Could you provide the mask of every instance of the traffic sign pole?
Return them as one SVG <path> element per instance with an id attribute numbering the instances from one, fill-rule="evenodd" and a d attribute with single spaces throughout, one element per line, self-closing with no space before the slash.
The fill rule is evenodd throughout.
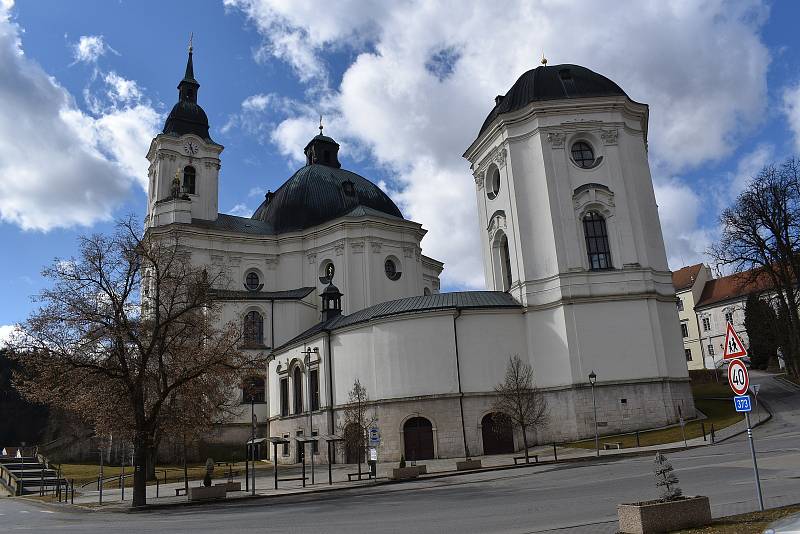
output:
<path id="1" fill-rule="evenodd" d="M 747 427 L 747 434 L 750 446 L 751 455 L 753 463 L 754 474 L 759 505 L 761 511 L 764 511 L 764 505 L 759 473 L 754 445 L 754 443 L 751 426 L 749 412 L 745 412 L 745 415 Z"/>

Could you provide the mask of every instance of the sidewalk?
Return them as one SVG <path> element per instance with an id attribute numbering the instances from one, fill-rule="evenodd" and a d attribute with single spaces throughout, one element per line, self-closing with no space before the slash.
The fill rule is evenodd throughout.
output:
<path id="1" fill-rule="evenodd" d="M 332 485 L 328 484 L 328 464 L 314 465 L 314 484 L 311 483 L 312 472 L 310 463 L 306 465 L 306 488 L 301 481 L 302 468 L 299 464 L 278 466 L 278 490 L 274 489 L 273 468 L 257 470 L 255 497 L 275 497 L 287 495 L 297 495 L 373 486 L 390 483 L 388 476 L 393 468 L 397 468 L 397 462 L 378 463 L 376 480 L 366 479 L 367 467 L 362 465 L 363 480 L 348 481 L 348 473 L 357 473 L 357 466 L 338 464 L 331 465 Z M 417 462 L 426 466 L 428 474 L 419 476 L 420 481 L 471 473 L 517 468 L 547 467 L 555 463 L 553 445 L 530 448 L 529 455 L 538 455 L 538 463 L 514 465 L 514 457 L 523 456 L 523 452 L 499 455 L 472 457 L 482 461 L 481 470 L 456 471 L 456 463 L 461 458 L 431 459 Z M 175 497 L 175 489 L 184 487 L 183 481 L 158 485 L 147 485 L 147 505 L 168 506 L 188 504 L 188 496 Z M 681 450 L 685 444 L 681 441 L 667 444 L 600 451 L 601 459 L 638 455 L 659 450 Z M 120 489 L 105 488 L 103 492 L 103 509 L 129 509 L 132 496 L 132 488 L 125 488 L 125 501 L 121 500 L 122 494 Z M 596 455 L 595 449 L 570 448 L 559 446 L 556 451 L 558 462 L 569 461 L 592 461 Z M 93 490 L 75 494 L 74 504 L 94 509 L 99 508 L 99 492 Z M 743 421 L 716 432 L 716 443 L 729 439 L 746 431 L 746 425 Z M 252 498 L 251 491 L 244 491 L 246 486 L 244 475 L 232 478 L 241 483 L 243 491 L 228 493 L 226 501 Z M 686 445 L 691 448 L 711 445 L 709 436 L 706 442 L 701 437 L 687 440 Z M 770 418 L 769 412 L 763 404 L 758 422 L 753 416 L 753 425 L 757 426 Z M 224 482 L 228 480 L 224 473 L 218 471 L 213 483 Z M 202 482 L 194 480 L 189 483 L 190 487 L 199 486 Z"/>

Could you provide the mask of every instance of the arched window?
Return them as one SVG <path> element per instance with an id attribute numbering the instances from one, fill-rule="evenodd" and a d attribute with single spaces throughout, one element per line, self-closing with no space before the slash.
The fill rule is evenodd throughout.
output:
<path id="1" fill-rule="evenodd" d="M 190 166 L 186 166 L 184 169 L 183 178 L 183 185 L 182 189 L 184 194 L 195 194 L 195 182 L 196 172 L 194 167 Z"/>
<path id="2" fill-rule="evenodd" d="M 583 222 L 589 266 L 591 270 L 600 270 L 612 268 L 606 222 L 603 216 L 594 211 L 590 211 L 583 217 Z"/>
<path id="3" fill-rule="evenodd" d="M 299 367 L 295 367 L 292 376 L 293 381 L 294 397 L 294 413 L 299 414 L 303 412 L 303 403 L 302 394 L 303 390 L 302 383 L 302 373 Z"/>
<path id="4" fill-rule="evenodd" d="M 244 324 L 244 330 L 243 334 L 245 346 L 259 346 L 263 345 L 263 317 L 258 311 L 250 311 L 245 315 Z"/>
<path id="5" fill-rule="evenodd" d="M 503 290 L 507 292 L 510 288 L 512 281 L 512 277 L 510 257 L 507 235 L 502 235 L 500 242 L 500 259 L 502 272 Z"/>
<path id="6" fill-rule="evenodd" d="M 242 384 L 243 396 L 243 402 L 247 403 L 251 402 L 261 403 L 265 402 L 265 381 L 263 377 L 257 376 L 250 376 L 245 379 Z"/>

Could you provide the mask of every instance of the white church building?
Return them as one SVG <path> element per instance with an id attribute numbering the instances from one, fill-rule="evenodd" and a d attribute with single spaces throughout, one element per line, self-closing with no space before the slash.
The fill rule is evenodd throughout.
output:
<path id="1" fill-rule="evenodd" d="M 258 436 L 287 438 L 290 442 L 278 450 L 278 462 L 298 461 L 297 437 L 341 435 L 341 411 L 356 378 L 367 390 L 381 435 L 380 460 L 419 459 L 511 452 L 522 447 L 521 436 L 492 428 L 493 389 L 503 379 L 510 356 L 517 355 L 533 366 L 537 385 L 545 391 L 550 407 L 550 424 L 533 432 L 531 442 L 550 443 L 595 435 L 589 374 L 594 371 L 600 433 L 629 431 L 677 422 L 679 407 L 686 418 L 694 413 L 672 286 L 647 157 L 648 106 L 631 100 L 618 85 L 601 75 L 578 65 L 541 66 L 527 72 L 495 104 L 464 156 L 472 166 L 487 291 L 439 292 L 443 263 L 422 254 L 423 225 L 405 218 L 396 205 L 375 183 L 341 167 L 337 142 L 319 132 L 305 147 L 306 164 L 266 198 L 250 218 L 218 213 L 218 185 L 223 147 L 210 138 L 207 116 L 197 102 L 199 83 L 194 79 L 191 49 L 185 75 L 179 85 L 179 100 L 149 149 L 148 233 L 178 233 L 191 261 L 225 273 L 229 284 L 218 289 L 224 320 L 241 324 L 245 349 L 269 354 L 267 369 L 256 369 Z M 250 403 L 242 391 L 242 420 L 225 425 L 217 439 L 241 445 L 250 437 Z M 318 446 L 317 461 L 327 461 L 327 447 Z"/>

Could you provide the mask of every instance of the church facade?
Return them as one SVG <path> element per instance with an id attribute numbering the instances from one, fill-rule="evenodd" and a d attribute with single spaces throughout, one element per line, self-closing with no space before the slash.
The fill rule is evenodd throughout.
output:
<path id="1" fill-rule="evenodd" d="M 472 164 L 487 291 L 440 293 L 442 263 L 421 253 L 425 231 L 420 224 L 406 219 L 391 199 L 368 179 L 341 168 L 336 141 L 320 132 L 305 147 L 306 164 L 266 198 L 250 218 L 218 213 L 217 192 L 223 147 L 211 139 L 207 117 L 198 103 L 191 50 L 185 74 L 179 85 L 179 100 L 150 148 L 147 233 L 179 235 L 189 261 L 225 274 L 226 282 L 217 290 L 223 305 L 223 321 L 241 324 L 244 350 L 268 354 L 267 368 L 253 369 L 259 437 L 282 437 L 290 441 L 279 448 L 277 462 L 294 463 L 300 455 L 295 438 L 342 434 L 342 409 L 356 379 L 365 387 L 381 434 L 380 460 L 419 459 L 511 452 L 522 447 L 521 436 L 495 428 L 492 415 L 493 388 L 503 379 L 510 356 L 518 355 L 534 369 L 537 386 L 544 390 L 550 407 L 550 423 L 532 433 L 531 442 L 546 443 L 594 436 L 593 390 L 601 434 L 666 425 L 694 414 L 672 287 L 647 158 L 648 106 L 633 101 L 611 80 L 577 65 L 542 66 L 527 72 L 496 103 L 464 157 Z M 242 418 L 221 428 L 217 439 L 241 445 L 250 437 L 250 400 L 240 391 Z M 315 447 L 318 461 L 327 461 L 327 447 Z M 594 388 L 588 382 L 591 371 L 597 376 Z"/>

